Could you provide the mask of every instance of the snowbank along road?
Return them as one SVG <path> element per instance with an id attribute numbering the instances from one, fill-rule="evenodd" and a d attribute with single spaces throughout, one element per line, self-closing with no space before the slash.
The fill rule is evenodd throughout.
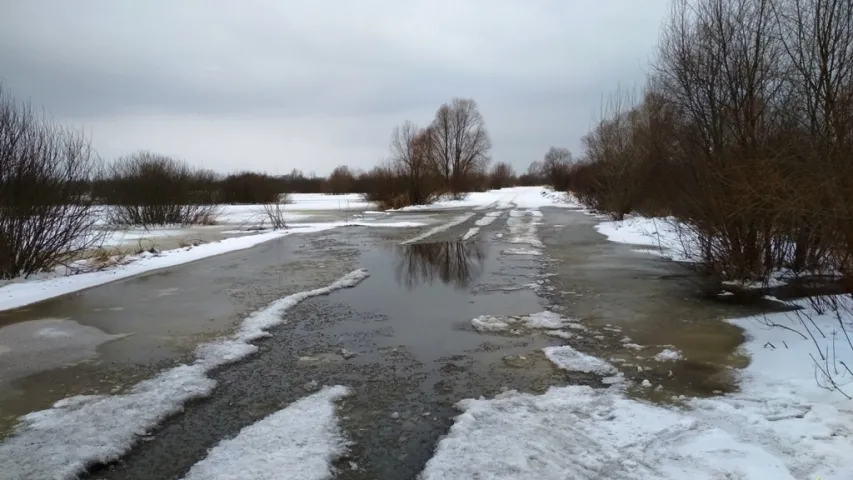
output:
<path id="1" fill-rule="evenodd" d="M 316 220 L 288 231 L 242 236 L 206 246 L 147 255 L 103 272 L 12 283 L 0 290 L 0 473 L 10 479 L 561 479 L 853 479 L 853 404 L 842 395 L 819 388 L 810 356 L 815 345 L 788 329 L 766 326 L 795 320 L 787 311 L 754 317 L 758 310 L 699 298 L 690 271 L 666 257 L 678 257 L 665 227 L 647 218 L 612 223 L 584 211 L 564 195 L 534 186 L 471 194 L 465 199 L 342 220 L 334 214 L 340 203 L 318 195 L 305 200 Z M 813 312 L 809 318 L 828 333 L 844 318 Z"/>

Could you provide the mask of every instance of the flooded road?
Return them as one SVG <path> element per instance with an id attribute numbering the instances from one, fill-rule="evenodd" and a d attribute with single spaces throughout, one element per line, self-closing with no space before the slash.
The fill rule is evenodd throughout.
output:
<path id="1" fill-rule="evenodd" d="M 84 347 L 97 350 L 96 360 L 26 376 L 1 389 L 0 406 L 9 419 L 41 402 L 42 408 L 67 395 L 92 391 L 111 393 L 157 369 L 186 359 L 197 342 L 220 335 L 246 314 L 288 294 L 328 284 L 355 268 L 366 268 L 371 276 L 354 288 L 306 300 L 286 312 L 286 321 L 257 343 L 261 351 L 240 362 L 217 369 L 212 375 L 219 385 L 210 397 L 188 403 L 182 413 L 169 418 L 118 462 L 95 469 L 88 477 L 116 479 L 178 479 L 222 440 L 325 385 L 346 385 L 354 393 L 341 402 L 340 423 L 353 448 L 337 465 L 339 479 L 415 478 L 454 419 L 456 402 L 465 398 L 490 397 L 506 389 L 540 393 L 552 385 L 579 384 L 604 386 L 596 375 L 559 370 L 542 354 L 543 347 L 566 344 L 611 361 L 631 380 L 648 379 L 660 389 L 639 394 L 662 399 L 678 393 L 707 394 L 732 389 L 728 369 L 745 364 L 735 351 L 742 339 L 739 330 L 718 320 L 751 311 L 701 298 L 686 269 L 656 256 L 634 252 L 631 247 L 608 242 L 594 230 L 595 218 L 568 209 L 544 208 L 539 211 L 481 211 L 462 222 L 408 246 L 400 243 L 425 230 L 349 227 L 313 235 L 287 237 L 254 248 L 82 292 L 0 316 L 3 325 L 20 325 L 45 318 L 64 319 L 100 335 L 127 335 Z M 528 315 L 550 309 L 576 319 L 588 329 L 567 340 L 532 331 L 521 334 L 482 334 L 473 329 L 471 319 L 483 315 Z M 664 363 L 652 358 L 666 346 L 681 351 L 685 359 Z M 449 221 L 461 212 L 449 212 L 440 217 Z M 102 384 L 115 371 L 115 384 Z"/>

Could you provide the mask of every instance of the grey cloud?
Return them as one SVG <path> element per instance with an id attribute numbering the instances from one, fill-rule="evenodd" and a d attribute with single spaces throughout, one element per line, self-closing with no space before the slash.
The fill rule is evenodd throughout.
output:
<path id="1" fill-rule="evenodd" d="M 603 96 L 620 85 L 639 85 L 668 0 L 551 1 L 477 0 L 314 2 L 255 0 L 241 2 L 156 0 L 143 2 L 36 0 L 6 3 L 0 22 L 0 76 L 16 96 L 29 98 L 59 118 L 87 126 L 98 149 L 112 154 L 148 146 L 226 171 L 246 166 L 225 153 L 244 137 L 252 137 L 252 167 L 281 168 L 281 158 L 302 158 L 312 142 L 325 142 L 315 158 L 318 174 L 344 162 L 366 169 L 384 154 L 392 126 L 406 119 L 425 124 L 437 107 L 455 95 L 477 99 L 494 139 L 494 159 L 511 161 L 521 170 L 554 143 L 576 148 Z M 158 128 L 139 128 L 156 116 Z"/>

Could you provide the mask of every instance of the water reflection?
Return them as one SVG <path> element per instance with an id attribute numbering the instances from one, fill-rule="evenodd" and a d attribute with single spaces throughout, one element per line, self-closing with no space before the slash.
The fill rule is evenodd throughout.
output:
<path id="1" fill-rule="evenodd" d="M 472 282 L 479 277 L 483 270 L 486 254 L 484 246 L 478 243 L 450 242 L 437 242 L 402 246 L 395 246 L 396 261 L 395 275 L 396 281 L 411 290 L 421 284 L 432 284 L 437 281 L 453 286 L 458 289 L 467 289 Z"/>

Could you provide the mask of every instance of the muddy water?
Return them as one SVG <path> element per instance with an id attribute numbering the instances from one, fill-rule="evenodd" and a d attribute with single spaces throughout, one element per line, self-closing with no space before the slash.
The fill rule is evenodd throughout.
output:
<path id="1" fill-rule="evenodd" d="M 0 439 L 8 433 L 20 415 L 48 407 L 58 400 L 71 395 L 117 393 L 163 369 L 189 359 L 198 343 L 223 334 L 248 313 L 288 294 L 327 284 L 354 268 L 357 250 L 335 239 L 348 233 L 334 230 L 320 235 L 293 235 L 247 250 L 228 254 L 140 276 L 57 298 L 19 309 L 0 312 Z M 44 335 L 48 322 L 60 322 L 62 329 L 53 328 Z M 58 337 L 62 333 L 72 334 L 71 341 Z M 48 354 L 32 355 L 41 349 Z"/>
<path id="2" fill-rule="evenodd" d="M 557 311 L 580 319 L 595 330 L 587 336 L 568 341 L 577 348 L 613 361 L 630 377 L 639 382 L 646 378 L 654 385 L 662 385 L 662 391 L 648 397 L 666 399 L 673 394 L 706 395 L 733 390 L 733 369 L 745 367 L 749 360 L 738 354 L 737 348 L 743 341 L 742 332 L 722 319 L 750 315 L 779 307 L 768 303 L 748 307 L 723 303 L 703 296 L 697 280 L 686 267 L 657 256 L 638 252 L 631 246 L 606 241 L 592 228 L 599 220 L 577 212 L 546 208 L 540 234 L 550 261 L 543 267 L 548 275 L 545 291 Z M 673 362 L 656 361 L 653 357 L 669 344 L 683 352 L 684 360 Z M 627 337 L 633 343 L 646 347 L 640 350 L 626 346 Z"/>
<path id="3" fill-rule="evenodd" d="M 502 290 L 511 280 L 519 284 L 535 282 L 538 269 L 535 258 L 507 258 L 500 252 L 509 246 L 487 242 L 440 242 L 403 247 L 370 234 L 353 234 L 346 239 L 360 250 L 358 265 L 368 269 L 372 275 L 357 287 L 303 302 L 287 314 L 288 323 L 273 330 L 273 336 L 260 342 L 261 353 L 215 374 L 221 385 L 210 399 L 189 406 L 185 413 L 166 422 L 156 434 L 158 441 L 143 443 L 121 462 L 96 473 L 94 477 L 124 479 L 179 478 L 216 443 L 312 391 L 318 385 L 348 385 L 354 393 L 342 403 L 341 419 L 347 436 L 355 442 L 350 456 L 340 462 L 340 479 L 413 478 L 431 455 L 436 441 L 448 429 L 457 413 L 453 404 L 464 398 L 494 395 L 507 388 L 540 393 L 551 384 L 596 383 L 598 379 L 559 371 L 537 351 L 558 341 L 543 335 L 509 337 L 482 335 L 473 330 L 469 320 L 482 314 L 528 314 L 543 311 L 544 305 L 531 289 Z M 471 226 L 466 224 L 442 236 L 457 238 Z"/>

